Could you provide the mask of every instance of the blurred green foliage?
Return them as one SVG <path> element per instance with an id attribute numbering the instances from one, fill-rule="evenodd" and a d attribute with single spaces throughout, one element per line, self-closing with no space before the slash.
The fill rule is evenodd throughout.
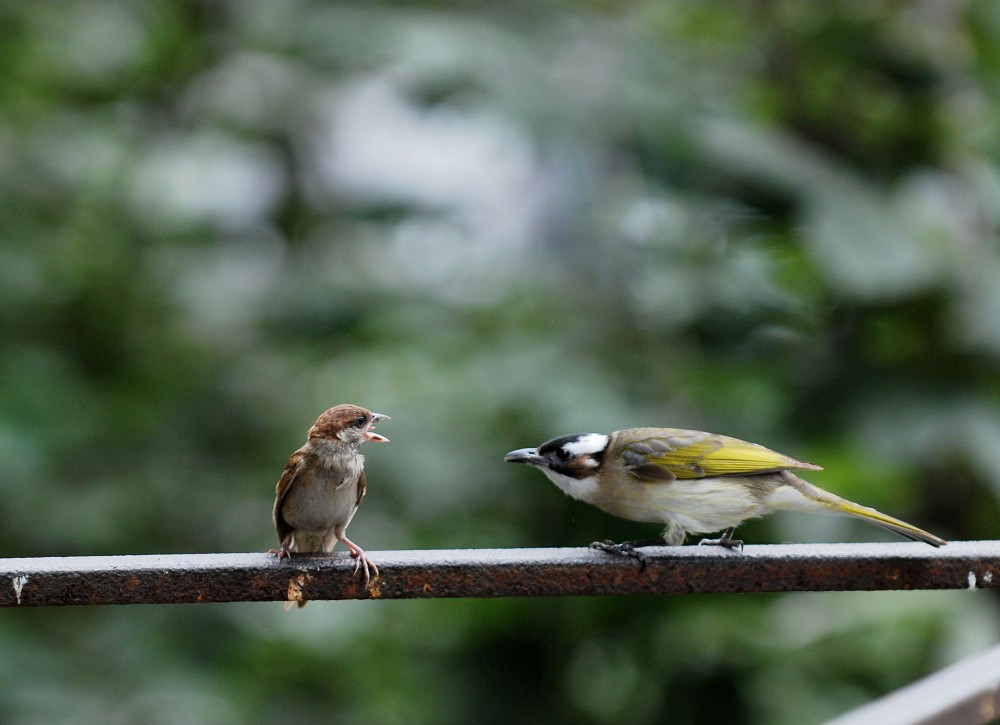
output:
<path id="1" fill-rule="evenodd" d="M 656 533 L 567 499 L 535 473 L 502 464 L 503 452 L 568 432 L 653 424 L 707 429 L 751 439 L 825 466 L 816 483 L 953 539 L 996 538 L 1000 481 L 1000 146 L 1000 13 L 994 3 L 594 2 L 485 3 L 123 2 L 0 3 L 0 311 L 0 544 L 3 556 L 264 550 L 275 543 L 269 515 L 275 480 L 317 414 L 344 400 L 389 413 L 391 445 L 368 452 L 370 492 L 350 532 L 366 548 L 566 546 Z M 342 722 L 805 723 L 839 714 L 998 639 L 997 599 L 987 594 L 925 592 L 680 598 L 318 603 L 287 616 L 278 604 L 8 611 L 0 615 L 0 722 Z M 786 515 L 747 525 L 749 542 L 875 540 L 881 532 L 845 520 Z"/>

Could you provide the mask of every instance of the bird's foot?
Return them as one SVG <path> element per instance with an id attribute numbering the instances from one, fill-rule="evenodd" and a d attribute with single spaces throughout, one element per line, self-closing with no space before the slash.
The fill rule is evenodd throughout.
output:
<path id="1" fill-rule="evenodd" d="M 345 538 L 341 540 L 348 546 L 350 555 L 355 559 L 355 564 L 353 572 L 355 576 L 359 571 L 363 571 L 365 587 L 368 588 L 371 578 L 371 572 L 374 572 L 375 577 L 380 576 L 379 571 L 376 565 L 367 555 L 364 550 L 359 547 Z"/>
<path id="2" fill-rule="evenodd" d="M 610 554 L 629 557 L 635 559 L 639 562 L 642 569 L 645 569 L 647 562 L 647 555 L 640 549 L 649 546 L 661 546 L 665 543 L 661 540 L 639 541 L 628 541 L 617 543 L 609 540 L 592 542 L 589 546 L 589 548 L 606 552 Z"/>
<path id="3" fill-rule="evenodd" d="M 742 553 L 744 544 L 742 540 L 732 538 L 734 531 L 734 527 L 726 530 L 719 539 L 703 539 L 699 542 L 698 546 L 718 546 L 738 553 Z"/>
<path id="4" fill-rule="evenodd" d="M 276 549 L 273 548 L 268 550 L 267 555 L 270 556 L 276 556 L 278 563 L 284 558 L 290 558 L 291 553 L 289 549 L 286 545 L 282 545 L 280 548 Z"/>
<path id="5" fill-rule="evenodd" d="M 373 571 L 375 577 L 379 577 L 379 571 L 376 565 L 366 554 L 362 549 L 356 549 L 351 552 L 351 556 L 355 558 L 354 574 L 357 575 L 359 570 L 363 570 L 364 576 L 364 581 L 366 588 L 369 585 Z"/>

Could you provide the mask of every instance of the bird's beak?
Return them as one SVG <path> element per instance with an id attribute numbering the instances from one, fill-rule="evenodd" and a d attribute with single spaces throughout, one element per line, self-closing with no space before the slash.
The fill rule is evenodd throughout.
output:
<path id="1" fill-rule="evenodd" d="M 389 442 L 389 439 L 379 434 L 373 432 L 374 424 L 382 420 L 389 420 L 391 416 L 379 413 L 372 413 L 372 422 L 370 423 L 366 432 L 366 441 L 371 442 Z"/>
<path id="2" fill-rule="evenodd" d="M 525 463 L 531 465 L 542 467 L 549 467 L 549 461 L 546 457 L 539 455 L 537 449 L 533 448 L 524 448 L 508 452 L 503 459 L 507 462 Z"/>

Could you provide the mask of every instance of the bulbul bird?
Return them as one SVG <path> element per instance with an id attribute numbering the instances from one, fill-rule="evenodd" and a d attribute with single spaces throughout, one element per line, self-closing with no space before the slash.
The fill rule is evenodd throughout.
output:
<path id="1" fill-rule="evenodd" d="M 699 542 L 741 550 L 743 542 L 732 538 L 736 527 L 743 521 L 780 510 L 846 515 L 863 519 L 904 536 L 938 547 L 947 541 L 900 520 L 832 494 L 800 478 L 794 470 L 821 470 L 819 466 L 799 461 L 756 444 L 722 435 L 684 429 L 647 427 L 618 430 L 607 435 L 594 433 L 563 435 L 536 447 L 507 452 L 504 461 L 529 464 L 541 470 L 561 491 L 616 516 L 635 521 L 665 524 L 661 540 L 593 543 L 592 548 L 645 559 L 636 549 L 643 546 L 681 545 L 687 533 L 699 534 L 724 531 L 720 539 Z"/>
<path id="2" fill-rule="evenodd" d="M 387 438 L 373 432 L 375 423 L 390 417 L 352 404 L 342 404 L 325 411 L 308 431 L 306 443 L 291 455 L 277 484 L 273 515 L 280 547 L 267 552 L 277 556 L 278 561 L 294 552 L 332 552 L 337 541 L 344 543 L 355 560 L 354 574 L 362 568 L 366 587 L 372 572 L 378 577 L 378 569 L 363 550 L 346 537 L 346 529 L 357 511 L 367 487 L 363 456 L 358 449 L 366 442 L 388 442 Z"/>

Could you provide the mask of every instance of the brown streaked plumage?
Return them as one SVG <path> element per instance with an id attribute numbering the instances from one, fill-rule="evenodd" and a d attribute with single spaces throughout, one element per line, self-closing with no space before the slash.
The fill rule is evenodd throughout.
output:
<path id="1" fill-rule="evenodd" d="M 367 556 L 363 550 L 346 537 L 346 530 L 366 492 L 367 484 L 364 468 L 364 457 L 358 450 L 366 442 L 388 442 L 387 438 L 373 432 L 375 423 L 389 417 L 352 404 L 340 404 L 324 412 L 309 430 L 306 443 L 291 455 L 277 484 L 273 515 L 280 547 L 269 551 L 280 559 L 290 557 L 292 552 L 332 552 L 337 541 L 344 543 L 355 560 L 355 573 L 363 569 L 365 584 L 369 583 L 372 571 L 378 577 L 378 568 Z M 305 600 L 298 600 L 299 606 L 304 606 Z"/>

